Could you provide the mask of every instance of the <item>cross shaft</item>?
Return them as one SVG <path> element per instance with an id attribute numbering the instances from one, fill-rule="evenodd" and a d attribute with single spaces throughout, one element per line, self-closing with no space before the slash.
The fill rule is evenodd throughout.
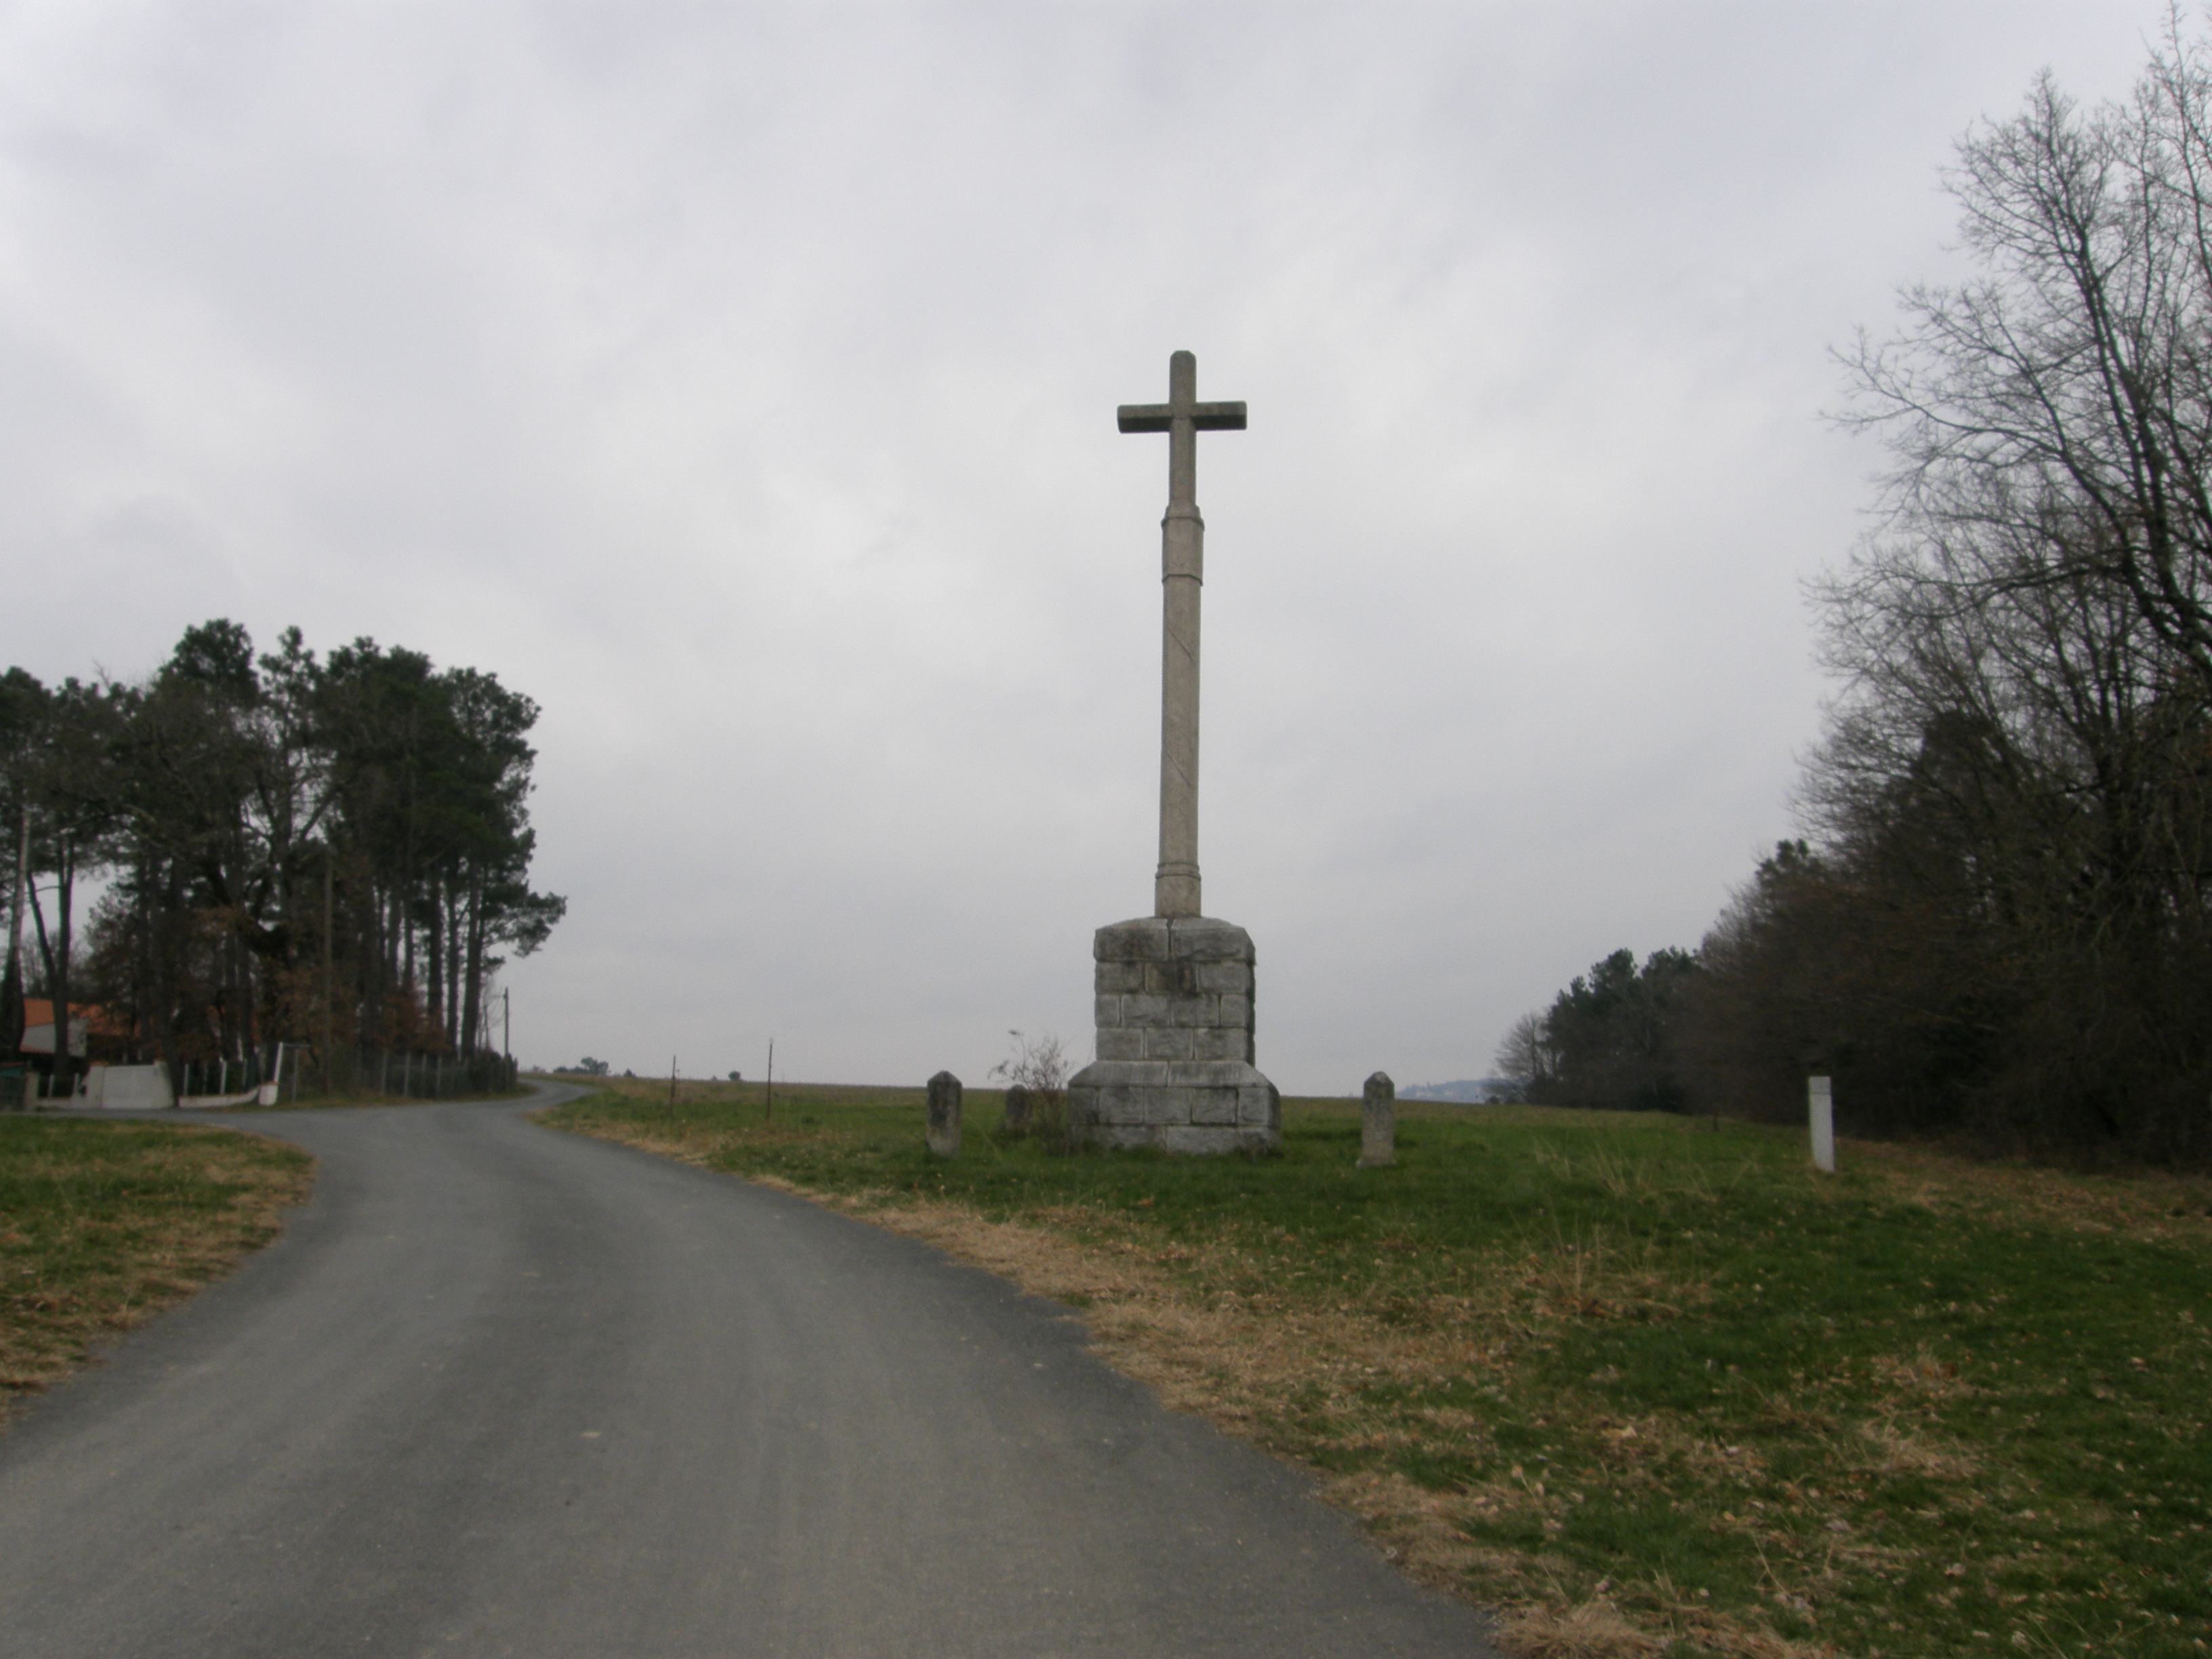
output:
<path id="1" fill-rule="evenodd" d="M 1163 916 L 1201 915 L 1197 830 L 1200 600 L 1203 566 L 1203 522 L 1194 501 L 1195 434 L 1199 430 L 1241 430 L 1246 428 L 1246 405 L 1241 402 L 1199 403 L 1196 397 L 1194 355 L 1177 350 L 1170 357 L 1170 402 L 1163 404 L 1120 406 L 1116 415 L 1121 433 L 1166 432 L 1170 436 L 1170 501 L 1163 523 L 1164 630 L 1159 860 L 1155 880 L 1155 914 Z"/>

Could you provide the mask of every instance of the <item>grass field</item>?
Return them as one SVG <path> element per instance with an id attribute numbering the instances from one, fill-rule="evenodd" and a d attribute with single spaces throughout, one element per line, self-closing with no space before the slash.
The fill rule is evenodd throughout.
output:
<path id="1" fill-rule="evenodd" d="M 1282 1155 L 1263 1160 L 1052 1155 L 979 1129 L 998 1117 L 998 1096 L 971 1091 L 963 1155 L 939 1162 L 921 1150 L 921 1091 L 778 1086 L 772 1124 L 756 1085 L 686 1085 L 672 1109 L 666 1084 L 637 1081 L 548 1113 L 549 1121 L 803 1190 L 942 1245 L 1082 1310 L 1105 1358 L 1237 1434 L 1310 1467 L 1410 1572 L 1504 1613 L 1501 1644 L 1524 1656 L 2202 1655 L 2212 1636 L 2212 1182 L 2095 1177 L 1968 1164 L 1921 1149 L 1845 1143 L 1836 1177 L 1809 1170 L 1800 1134 L 1671 1118 L 1500 1108 L 1401 1107 L 1398 1168 L 1359 1172 L 1355 1103 L 1286 1101 Z"/>
<path id="2" fill-rule="evenodd" d="M 101 1340 L 129 1328 L 192 1292 L 276 1234 L 282 1210 L 306 1198 L 313 1165 L 307 1155 L 254 1137 L 206 1127 L 32 1114 L 0 1115 L 0 1419 L 27 1394 L 44 1389 L 81 1364 Z"/>

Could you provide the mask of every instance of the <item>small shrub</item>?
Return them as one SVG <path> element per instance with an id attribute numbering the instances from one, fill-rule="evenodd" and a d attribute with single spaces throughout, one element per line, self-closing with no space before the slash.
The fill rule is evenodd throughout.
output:
<path id="1" fill-rule="evenodd" d="M 1066 1083 L 1070 1070 L 1060 1040 L 1048 1031 L 1032 1042 L 1020 1030 L 1009 1030 L 1014 1047 L 1009 1057 L 993 1067 L 988 1076 L 1028 1092 L 1030 1106 L 1025 1133 L 1030 1139 L 1051 1150 L 1065 1151 L 1068 1142 Z"/>

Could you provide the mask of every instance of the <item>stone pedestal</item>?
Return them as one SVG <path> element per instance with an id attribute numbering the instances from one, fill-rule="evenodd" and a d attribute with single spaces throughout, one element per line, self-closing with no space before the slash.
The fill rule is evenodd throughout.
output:
<path id="1" fill-rule="evenodd" d="M 1272 1148 L 1279 1142 L 1279 1096 L 1254 1066 L 1254 947 L 1249 933 L 1231 923 L 1201 916 L 1154 916 L 1110 925 L 1095 933 L 1097 1060 L 1069 1080 L 1068 1107 L 1071 1138 L 1110 1146 L 1156 1146 L 1172 1152 L 1212 1153 Z"/>

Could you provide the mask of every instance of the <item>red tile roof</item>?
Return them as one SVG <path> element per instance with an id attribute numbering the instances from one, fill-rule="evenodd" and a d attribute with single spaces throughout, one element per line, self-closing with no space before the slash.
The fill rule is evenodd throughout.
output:
<path id="1" fill-rule="evenodd" d="M 86 1021 L 88 1030 L 103 1036 L 126 1036 L 130 1034 L 128 1025 L 99 1006 L 72 1000 L 70 1005 L 72 1026 L 79 1020 Z M 23 1004 L 25 1027 L 51 1026 L 54 1022 L 53 1006 L 51 999 L 26 998 Z"/>

